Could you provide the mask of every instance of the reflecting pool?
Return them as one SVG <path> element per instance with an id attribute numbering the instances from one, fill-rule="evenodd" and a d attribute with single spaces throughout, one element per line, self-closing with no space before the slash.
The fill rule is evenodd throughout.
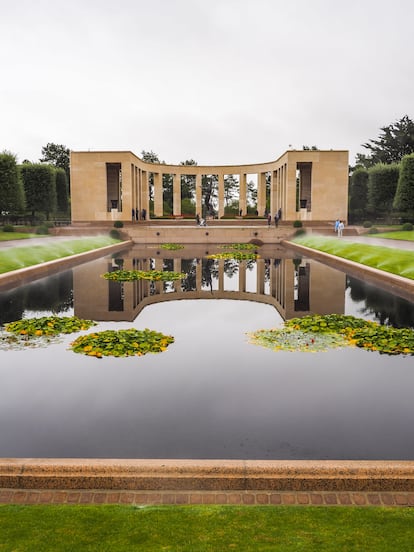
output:
<path id="1" fill-rule="evenodd" d="M 168 252 L 156 246 L 135 247 L 0 294 L 0 323 L 47 314 L 73 315 L 98 321 L 95 331 L 133 327 L 153 329 L 175 337 L 175 341 L 165 352 L 141 357 L 96 359 L 70 352 L 69 345 L 78 334 L 70 335 L 46 347 L 20 350 L 0 349 L 0 457 L 259 459 L 414 459 L 412 428 L 414 421 L 414 365 L 412 357 L 382 355 L 357 349 L 339 349 L 323 353 L 275 352 L 249 343 L 248 332 L 280 326 L 285 319 L 315 313 L 349 314 L 400 327 L 414 327 L 414 304 L 308 258 L 299 258 L 281 248 L 261 247 L 258 260 L 211 259 L 207 256 L 219 250 L 197 247 Z M 147 281 L 118 283 L 103 279 L 102 273 L 120 268 L 157 269 L 184 272 L 187 276 L 181 281 L 151 283 Z"/>

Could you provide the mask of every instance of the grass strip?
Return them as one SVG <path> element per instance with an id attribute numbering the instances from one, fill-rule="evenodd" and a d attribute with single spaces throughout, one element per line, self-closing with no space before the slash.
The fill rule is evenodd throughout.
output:
<path id="1" fill-rule="evenodd" d="M 359 550 L 367 552 L 411 551 L 414 537 L 414 509 L 377 507 L 367 508 L 350 507 L 228 506 L 167 506 L 138 508 L 133 506 L 107 505 L 92 506 L 40 505 L 27 506 L 3 505 L 0 509 L 0 551 L 71 552 L 75 550 L 104 552 L 109 551 L 123 552 L 140 551 L 208 552 L 229 550 L 287 552 L 294 551 L 343 552 Z"/>
<path id="2" fill-rule="evenodd" d="M 120 241 L 107 236 L 96 236 L 83 239 L 70 239 L 63 241 L 49 242 L 44 245 L 25 246 L 7 249 L 0 251 L 0 273 L 4 273 L 64 257 L 104 247 Z"/>
<path id="3" fill-rule="evenodd" d="M 364 244 L 322 236 L 305 236 L 294 237 L 293 242 L 310 248 L 325 252 L 329 254 L 343 258 L 374 268 L 381 270 L 407 278 L 414 279 L 414 251 L 395 249 L 383 246 Z"/>
<path id="4" fill-rule="evenodd" d="M 40 235 L 32 234 L 33 233 L 13 232 L 4 232 L 0 231 L 0 242 L 3 241 L 11 241 L 24 239 L 37 238 L 41 237 Z"/>

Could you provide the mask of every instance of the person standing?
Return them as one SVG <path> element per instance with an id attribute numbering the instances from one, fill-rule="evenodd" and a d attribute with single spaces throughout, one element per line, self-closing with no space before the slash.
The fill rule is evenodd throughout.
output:
<path id="1" fill-rule="evenodd" d="M 279 219 L 279 215 L 277 212 L 274 217 L 274 221 L 276 229 L 278 227 Z"/>
<path id="2" fill-rule="evenodd" d="M 342 220 L 340 220 L 338 226 L 338 231 L 337 229 L 338 237 L 342 237 L 343 236 L 344 224 Z"/>
<path id="3" fill-rule="evenodd" d="M 339 219 L 336 219 L 334 226 L 334 230 L 337 234 L 338 230 L 338 227 L 340 222 Z"/>
<path id="4" fill-rule="evenodd" d="M 282 218 L 282 211 L 281 206 L 278 210 L 278 220 L 279 222 Z"/>
<path id="5" fill-rule="evenodd" d="M 198 212 L 196 215 L 196 225 L 199 226 L 200 224 L 200 216 Z"/>
<path id="6" fill-rule="evenodd" d="M 271 217 L 272 219 L 270 212 L 267 216 L 268 227 L 270 228 L 271 224 Z"/>

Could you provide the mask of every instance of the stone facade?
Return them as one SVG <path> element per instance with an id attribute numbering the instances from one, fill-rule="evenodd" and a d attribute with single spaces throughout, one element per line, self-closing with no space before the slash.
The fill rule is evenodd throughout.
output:
<path id="1" fill-rule="evenodd" d="M 256 181 L 257 191 L 257 214 L 262 217 L 267 209 L 272 216 L 281 208 L 283 221 L 299 220 L 325 223 L 333 221 L 337 218 L 347 221 L 348 209 L 348 151 L 288 150 L 275 161 L 260 164 L 223 166 L 175 165 L 147 163 L 129 151 L 119 152 L 71 152 L 71 185 L 72 223 L 100 222 L 148 220 L 149 216 L 161 217 L 167 213 L 163 213 L 163 181 L 167 176 L 173 184 L 173 216 L 182 217 L 181 191 L 183 179 L 191 177 L 194 187 L 195 212 L 189 215 L 205 212 L 202 184 L 204 177 L 212 178 L 216 185 L 214 216 L 220 219 L 225 215 L 225 178 L 231 174 L 238 182 L 239 192 L 239 210 L 244 216 L 247 212 L 247 185 L 249 181 Z M 153 208 L 150 204 L 150 186 L 152 186 Z M 270 191 L 266 191 L 266 181 L 270 182 Z"/>

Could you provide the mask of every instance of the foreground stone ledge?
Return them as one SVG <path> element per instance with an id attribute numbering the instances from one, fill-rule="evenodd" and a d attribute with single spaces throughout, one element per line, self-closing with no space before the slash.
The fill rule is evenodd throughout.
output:
<path id="1" fill-rule="evenodd" d="M 183 496 L 179 493 L 225 493 L 228 501 L 228 493 L 245 493 L 257 497 L 263 495 L 262 499 L 266 504 L 268 493 L 327 493 L 380 493 L 397 493 L 414 494 L 414 461 L 249 461 L 227 460 L 114 460 L 92 459 L 12 459 L 2 458 L 0 462 L 0 491 L 24 489 L 26 493 L 30 491 L 102 492 L 167 493 Z"/>

